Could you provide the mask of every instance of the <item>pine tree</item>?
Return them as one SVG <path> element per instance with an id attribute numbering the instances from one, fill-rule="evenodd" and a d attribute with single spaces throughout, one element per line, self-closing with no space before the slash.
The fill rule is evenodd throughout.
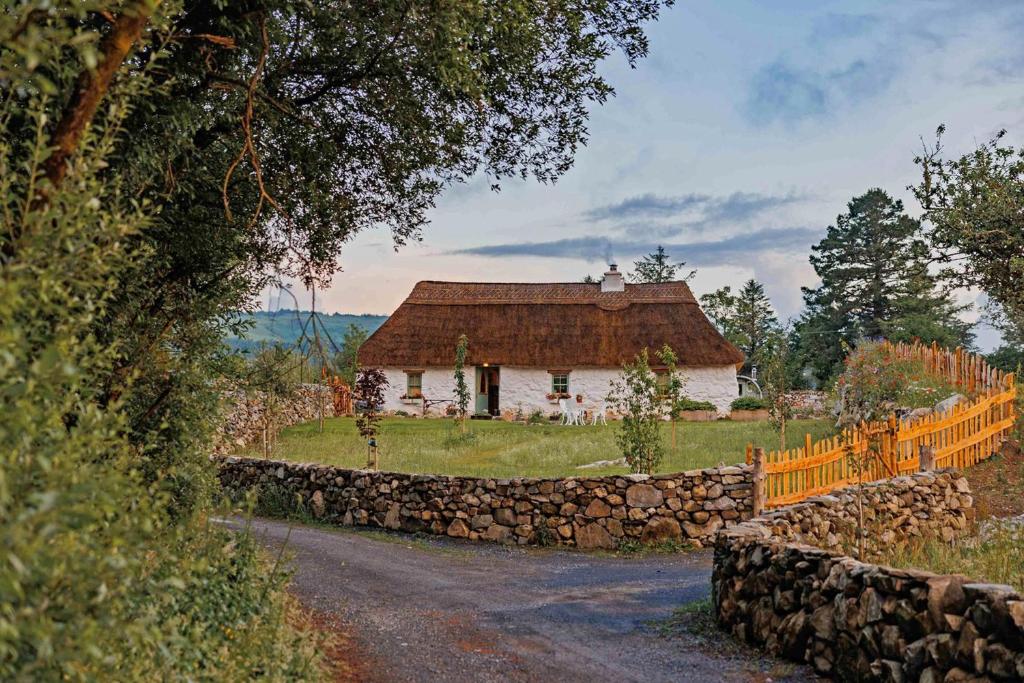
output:
<path id="1" fill-rule="evenodd" d="M 749 370 L 757 354 L 765 345 L 771 336 L 779 333 L 780 325 L 771 303 L 765 293 L 763 285 L 753 279 L 749 279 L 735 295 L 729 285 L 701 297 L 701 305 L 705 313 L 725 337 L 742 351 L 746 355 L 745 369 Z"/>
<path id="2" fill-rule="evenodd" d="M 630 277 L 631 281 L 637 283 L 660 283 L 669 282 L 677 279 L 677 273 L 686 266 L 685 262 L 673 263 L 663 246 L 659 245 L 655 251 L 634 262 L 634 270 Z M 697 271 L 692 270 L 684 277 L 678 278 L 685 282 L 691 280 Z"/>
<path id="3" fill-rule="evenodd" d="M 894 340 L 909 340 L 918 338 L 927 343 L 935 341 L 947 346 L 966 345 L 971 341 L 969 326 L 957 317 L 966 308 L 955 304 L 949 295 L 937 286 L 937 279 L 928 272 L 929 250 L 922 237 L 920 222 L 906 214 L 901 201 L 876 188 L 850 200 L 847 213 L 838 216 L 835 225 L 829 227 L 825 238 L 812 248 L 811 263 L 822 282 L 817 289 L 803 289 L 807 310 L 797 325 L 802 344 L 799 350 L 801 361 L 810 367 L 819 380 L 826 380 L 837 373 L 845 356 L 844 345 L 851 348 L 858 340 L 885 337 Z"/>

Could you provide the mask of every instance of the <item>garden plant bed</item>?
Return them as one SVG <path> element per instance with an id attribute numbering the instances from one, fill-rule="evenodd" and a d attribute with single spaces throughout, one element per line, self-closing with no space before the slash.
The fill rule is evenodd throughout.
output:
<path id="1" fill-rule="evenodd" d="M 744 422 L 763 421 L 768 420 L 769 416 L 769 412 L 767 409 L 747 410 L 741 410 L 733 409 L 728 417 L 734 421 Z"/>
<path id="2" fill-rule="evenodd" d="M 390 418 L 383 420 L 378 438 L 380 467 L 387 470 L 433 474 L 504 477 L 550 477 L 579 475 L 577 466 L 622 456 L 615 442 L 616 424 L 610 420 L 608 426 L 565 427 L 556 424 L 526 425 L 499 421 L 474 421 L 467 424 L 468 437 L 461 436 L 456 422 L 446 419 Z M 662 425 L 667 454 L 657 471 L 667 473 L 744 462 L 746 444 L 773 444 L 779 439 L 767 423 L 739 423 L 725 420 L 677 425 L 677 449 L 671 449 L 668 423 Z M 325 420 L 323 434 L 315 421 L 283 429 L 270 458 L 302 462 L 313 462 L 351 468 L 365 467 L 367 460 L 367 445 L 359 436 L 352 418 L 332 418 Z M 802 445 L 805 431 L 817 439 L 829 433 L 830 423 L 825 420 L 792 421 L 787 431 L 791 445 Z M 586 469 L 587 476 L 627 473 L 625 466 Z M 263 457 L 260 447 L 236 450 L 237 455 Z"/>

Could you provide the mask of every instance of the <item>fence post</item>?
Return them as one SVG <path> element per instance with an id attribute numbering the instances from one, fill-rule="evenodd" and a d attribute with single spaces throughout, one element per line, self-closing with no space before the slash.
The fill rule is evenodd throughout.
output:
<path id="1" fill-rule="evenodd" d="M 922 444 L 919 448 L 919 466 L 921 472 L 935 470 L 935 449 L 928 445 Z"/>
<path id="2" fill-rule="evenodd" d="M 754 447 L 752 453 L 753 472 L 752 479 L 753 516 L 756 517 L 763 513 L 765 501 L 765 482 L 764 459 L 764 449 L 760 447 Z"/>
<path id="3" fill-rule="evenodd" d="M 753 447 L 753 443 L 748 443 L 746 447 L 746 451 L 745 460 L 748 465 L 752 464 Z"/>

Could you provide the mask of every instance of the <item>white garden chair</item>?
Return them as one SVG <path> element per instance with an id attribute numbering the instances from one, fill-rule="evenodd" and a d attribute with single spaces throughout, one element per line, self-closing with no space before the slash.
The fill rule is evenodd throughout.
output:
<path id="1" fill-rule="evenodd" d="M 570 407 L 568 399 L 564 398 L 558 399 L 558 404 L 562 413 L 560 424 L 565 425 L 573 425 L 578 424 L 578 418 L 576 412 Z"/>
<path id="2" fill-rule="evenodd" d="M 592 421 L 591 422 L 592 426 L 596 426 L 599 422 L 607 427 L 606 416 L 606 403 L 603 401 L 595 407 L 593 411 Z"/>

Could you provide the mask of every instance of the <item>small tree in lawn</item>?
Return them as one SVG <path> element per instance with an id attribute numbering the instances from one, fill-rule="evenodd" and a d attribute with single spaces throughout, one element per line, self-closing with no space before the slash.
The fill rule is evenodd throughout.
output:
<path id="1" fill-rule="evenodd" d="M 466 426 L 466 419 L 469 407 L 470 391 L 466 380 L 464 368 L 468 349 L 468 337 L 464 334 L 459 337 L 455 353 L 454 377 L 455 381 L 455 404 L 461 431 L 465 434 Z"/>
<path id="2" fill-rule="evenodd" d="M 358 400 L 359 414 L 356 421 L 356 425 L 360 435 L 367 440 L 368 448 L 368 465 L 372 463 L 376 469 L 377 465 L 376 450 L 377 446 L 376 441 L 380 419 L 380 411 L 384 403 L 384 392 L 389 383 L 384 372 L 378 368 L 363 368 L 358 371 L 355 386 L 355 394 Z"/>
<path id="3" fill-rule="evenodd" d="M 781 335 L 774 335 L 756 356 L 763 370 L 761 387 L 769 414 L 769 421 L 774 430 L 779 434 L 780 441 L 779 450 L 784 451 L 786 447 L 786 424 L 792 417 L 792 404 L 788 394 L 789 386 L 787 379 L 788 346 L 786 338 Z"/>
<path id="4" fill-rule="evenodd" d="M 656 354 L 660 361 L 665 367 L 664 383 L 660 388 L 660 398 L 663 404 L 664 411 L 671 421 L 671 448 L 675 450 L 677 443 L 677 422 L 682 410 L 683 390 L 687 378 L 678 368 L 678 357 L 669 345 L 665 344 Z"/>
<path id="5" fill-rule="evenodd" d="M 616 435 L 616 441 L 633 473 L 652 474 L 663 458 L 664 450 L 660 429 L 660 422 L 665 410 L 658 393 L 657 378 L 650 368 L 648 353 L 646 349 L 638 355 L 633 363 L 624 365 L 619 377 L 611 382 L 611 391 L 606 400 L 622 415 L 621 426 Z"/>

